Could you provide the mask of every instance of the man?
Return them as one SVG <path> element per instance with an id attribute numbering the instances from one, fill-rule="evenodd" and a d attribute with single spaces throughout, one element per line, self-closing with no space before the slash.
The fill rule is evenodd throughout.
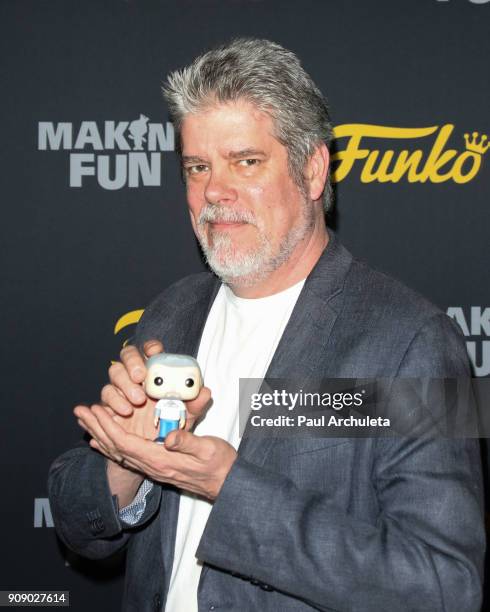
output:
<path id="1" fill-rule="evenodd" d="M 54 463 L 50 477 L 50 495 L 57 532 L 71 548 L 91 558 L 104 557 L 128 546 L 124 610 L 180 612 L 214 610 L 266 611 L 333 610 L 479 610 L 484 546 L 478 444 L 470 440 L 414 438 L 238 438 L 238 379 L 270 377 L 315 380 L 319 378 L 434 377 L 469 376 L 465 346 L 450 319 L 400 284 L 354 260 L 325 225 L 324 208 L 330 205 L 328 146 L 333 132 L 324 100 L 294 54 L 269 41 L 239 40 L 198 57 L 191 66 L 170 75 L 165 92 L 176 127 L 192 226 L 214 273 L 187 277 L 160 295 L 146 310 L 136 332 L 135 346 L 124 349 L 102 392 L 102 404 L 74 409 L 80 424 L 92 435 L 90 446 L 71 450 Z M 169 433 L 163 448 L 153 443 L 152 404 L 140 389 L 146 372 L 143 358 L 161 350 L 197 356 L 207 386 L 188 408 L 187 430 Z"/>

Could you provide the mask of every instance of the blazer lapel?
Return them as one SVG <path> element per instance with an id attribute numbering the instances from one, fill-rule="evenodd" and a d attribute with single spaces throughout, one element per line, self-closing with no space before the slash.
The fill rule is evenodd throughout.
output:
<path id="1" fill-rule="evenodd" d="M 182 320 L 182 327 L 186 330 L 179 342 L 179 347 L 177 352 L 197 357 L 198 350 L 205 324 L 215 298 L 219 290 L 221 283 L 216 277 L 210 275 L 209 283 L 198 300 L 187 306 L 183 306 L 180 316 Z"/>
<path id="2" fill-rule="evenodd" d="M 333 232 L 329 230 L 329 243 L 316 265 L 306 280 L 278 346 L 267 371 L 265 378 L 282 378 L 300 381 L 305 384 L 311 380 L 318 379 L 322 374 L 322 365 L 328 357 L 327 348 L 329 337 L 341 307 L 344 281 L 353 257 L 340 243 Z M 272 436 L 262 437 L 251 434 L 252 429 L 249 419 L 238 452 L 241 457 L 259 465 L 263 464 L 274 440 Z"/>

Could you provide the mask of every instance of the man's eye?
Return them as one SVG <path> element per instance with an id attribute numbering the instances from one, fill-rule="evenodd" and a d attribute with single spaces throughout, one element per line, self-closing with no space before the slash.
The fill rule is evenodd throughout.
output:
<path id="1" fill-rule="evenodd" d="M 244 159 L 239 161 L 239 164 L 246 167 L 249 167 L 260 164 L 260 160 L 255 158 L 251 158 L 249 159 Z"/>
<path id="2" fill-rule="evenodd" d="M 196 164 L 198 165 L 188 166 L 184 169 L 188 175 L 195 175 L 204 172 L 207 168 L 208 167 L 204 164 Z"/>

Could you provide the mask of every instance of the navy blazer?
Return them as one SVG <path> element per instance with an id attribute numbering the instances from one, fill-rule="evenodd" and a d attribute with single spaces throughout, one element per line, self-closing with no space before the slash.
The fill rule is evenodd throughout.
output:
<path id="1" fill-rule="evenodd" d="M 280 612 L 318 610 L 377 612 L 398 610 L 467 612 L 480 610 L 484 541 L 481 474 L 478 441 L 461 439 L 395 438 L 331 438 L 283 439 L 244 437 L 237 458 L 214 504 L 196 554 L 204 564 L 198 591 L 199 611 Z M 450 317 L 399 283 L 355 260 L 330 231 L 330 243 L 306 281 L 267 372 L 268 377 L 299 379 L 377 377 L 453 377 L 470 376 L 463 337 Z M 136 526 L 123 526 L 107 484 L 105 458 L 85 445 L 69 451 L 54 462 L 49 477 L 49 492 L 55 525 L 62 540 L 73 550 L 90 558 L 106 557 L 127 546 L 127 567 L 123 609 L 128 612 L 149 612 L 163 609 L 172 568 L 179 500 L 179 491 L 168 485 L 155 485 L 148 496 L 145 512 Z M 212 274 L 204 273 L 185 278 L 162 293 L 146 310 L 137 330 L 135 342 L 139 346 L 150 337 L 162 340 L 167 351 L 197 355 L 201 333 L 220 284 Z"/>

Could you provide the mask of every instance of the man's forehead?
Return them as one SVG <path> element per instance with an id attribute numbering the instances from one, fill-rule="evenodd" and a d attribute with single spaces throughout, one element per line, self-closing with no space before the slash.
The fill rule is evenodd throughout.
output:
<path id="1" fill-rule="evenodd" d="M 267 153 L 266 149 L 278 145 L 282 146 L 277 139 L 274 132 L 274 124 L 270 115 L 253 104 L 244 100 L 208 106 L 201 111 L 185 115 L 182 123 L 181 132 L 182 156 L 186 158 L 198 157 L 200 153 L 197 149 L 211 145 L 214 149 L 219 148 L 221 154 L 231 158 L 238 158 L 248 154 L 263 154 Z"/>

